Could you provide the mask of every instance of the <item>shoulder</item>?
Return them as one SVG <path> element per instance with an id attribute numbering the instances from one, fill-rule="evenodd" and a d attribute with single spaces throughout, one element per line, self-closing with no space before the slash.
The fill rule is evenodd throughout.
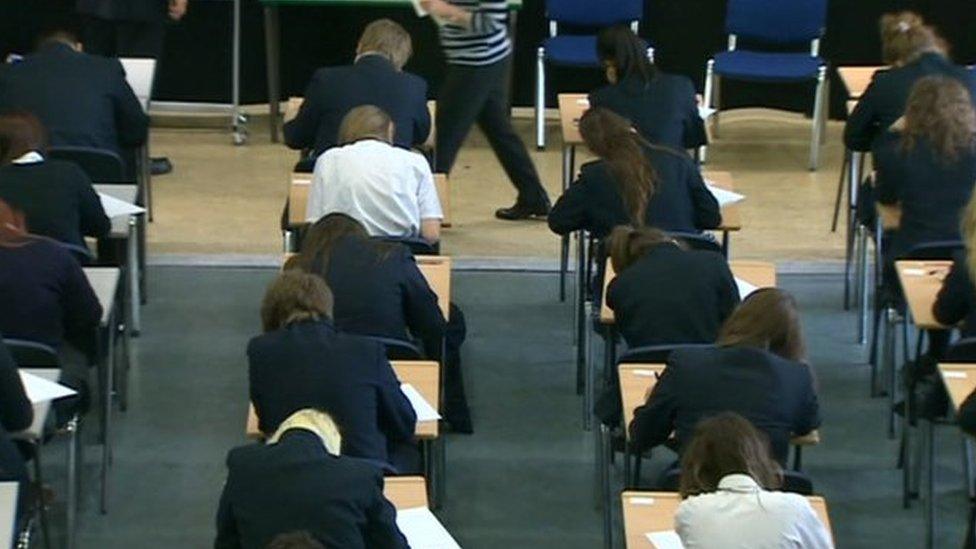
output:
<path id="1" fill-rule="evenodd" d="M 234 448 L 229 451 L 226 458 L 226 466 L 233 472 L 245 468 L 257 459 L 264 449 L 264 445 L 259 443 L 252 443 Z"/>
<path id="2" fill-rule="evenodd" d="M 428 86 L 427 81 L 423 78 L 415 74 L 408 72 L 404 71 L 399 73 L 402 80 L 406 82 L 411 86 L 417 89 L 421 89 L 426 90 Z"/>
<path id="3" fill-rule="evenodd" d="M 658 71 L 651 82 L 682 90 L 689 90 L 694 91 L 694 85 L 691 79 L 684 75 L 675 74 Z"/>
<path id="4" fill-rule="evenodd" d="M 580 166 L 580 180 L 584 181 L 590 178 L 596 178 L 605 177 L 608 173 L 607 165 L 605 161 L 597 159 L 585 163 Z"/>

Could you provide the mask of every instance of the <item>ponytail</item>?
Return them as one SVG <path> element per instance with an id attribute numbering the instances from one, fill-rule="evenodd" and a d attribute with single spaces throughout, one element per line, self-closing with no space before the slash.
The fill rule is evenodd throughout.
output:
<path id="1" fill-rule="evenodd" d="M 937 33 L 933 27 L 926 25 L 921 16 L 913 12 L 907 11 L 882 15 L 879 23 L 882 46 L 882 58 L 885 63 L 898 66 L 912 62 L 924 53 L 935 52 L 946 56 L 948 48 L 947 44 Z"/>

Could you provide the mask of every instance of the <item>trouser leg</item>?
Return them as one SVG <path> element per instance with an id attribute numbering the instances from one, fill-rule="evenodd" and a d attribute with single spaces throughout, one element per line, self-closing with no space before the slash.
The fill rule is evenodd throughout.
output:
<path id="1" fill-rule="evenodd" d="M 436 172 L 450 174 L 458 153 L 466 137 L 479 114 L 488 92 L 488 86 L 481 74 L 481 68 L 449 66 L 438 99 L 436 123 Z"/>

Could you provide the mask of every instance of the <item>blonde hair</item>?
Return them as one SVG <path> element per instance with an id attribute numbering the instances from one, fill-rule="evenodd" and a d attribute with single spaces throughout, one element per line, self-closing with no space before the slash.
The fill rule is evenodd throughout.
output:
<path id="1" fill-rule="evenodd" d="M 961 216 L 961 233 L 965 244 L 967 256 L 967 269 L 971 281 L 976 281 L 976 194 L 975 192 L 963 210 Z"/>
<path id="2" fill-rule="evenodd" d="M 389 115 L 380 108 L 374 105 L 361 105 L 352 109 L 343 117 L 339 130 L 339 141 L 342 146 L 364 139 L 375 139 L 389 143 L 391 130 L 393 124 Z"/>
<path id="3" fill-rule="evenodd" d="M 926 139 L 940 157 L 947 161 L 954 161 L 964 152 L 973 150 L 976 139 L 976 116 L 969 91 L 956 79 L 942 76 L 928 76 L 918 80 L 912 88 L 906 104 L 905 115 L 905 127 L 902 133 L 902 145 L 905 151 L 911 150 L 920 139 Z"/>
<path id="4" fill-rule="evenodd" d="M 341 452 L 342 437 L 336 424 L 329 414 L 320 410 L 310 408 L 306 408 L 295 412 L 282 422 L 274 434 L 267 440 L 267 444 L 277 444 L 287 431 L 294 429 L 302 429 L 313 433 L 319 438 L 328 453 L 338 456 Z"/>
<path id="5" fill-rule="evenodd" d="M 357 46 L 357 54 L 362 55 L 366 53 L 378 53 L 387 57 L 397 70 L 401 70 L 412 55 L 412 41 L 410 36 L 403 27 L 391 20 L 384 18 L 372 22 L 364 29 Z"/>
<path id="6" fill-rule="evenodd" d="M 925 53 L 933 52 L 946 55 L 947 45 L 931 26 L 925 24 L 921 16 L 911 11 L 904 11 L 896 13 L 883 14 L 879 23 L 882 45 L 882 57 L 884 62 L 895 66 L 907 64 Z"/>

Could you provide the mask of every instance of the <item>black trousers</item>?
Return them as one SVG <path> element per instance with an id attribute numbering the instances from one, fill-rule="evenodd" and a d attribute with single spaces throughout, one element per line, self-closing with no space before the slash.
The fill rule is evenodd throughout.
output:
<path id="1" fill-rule="evenodd" d="M 512 126 L 508 102 L 511 56 L 494 64 L 486 66 L 471 66 L 449 65 L 438 99 L 436 123 L 436 172 L 450 174 L 463 142 L 475 122 L 483 131 L 510 180 L 518 191 L 518 203 L 528 205 L 547 203 L 548 199 L 525 145 Z"/>
<path id="2" fill-rule="evenodd" d="M 160 59 L 162 55 L 165 35 L 165 20 L 153 21 L 120 21 L 108 20 L 95 17 L 89 17 L 84 20 L 83 43 L 86 52 L 92 53 L 109 57 L 139 57 Z"/>

